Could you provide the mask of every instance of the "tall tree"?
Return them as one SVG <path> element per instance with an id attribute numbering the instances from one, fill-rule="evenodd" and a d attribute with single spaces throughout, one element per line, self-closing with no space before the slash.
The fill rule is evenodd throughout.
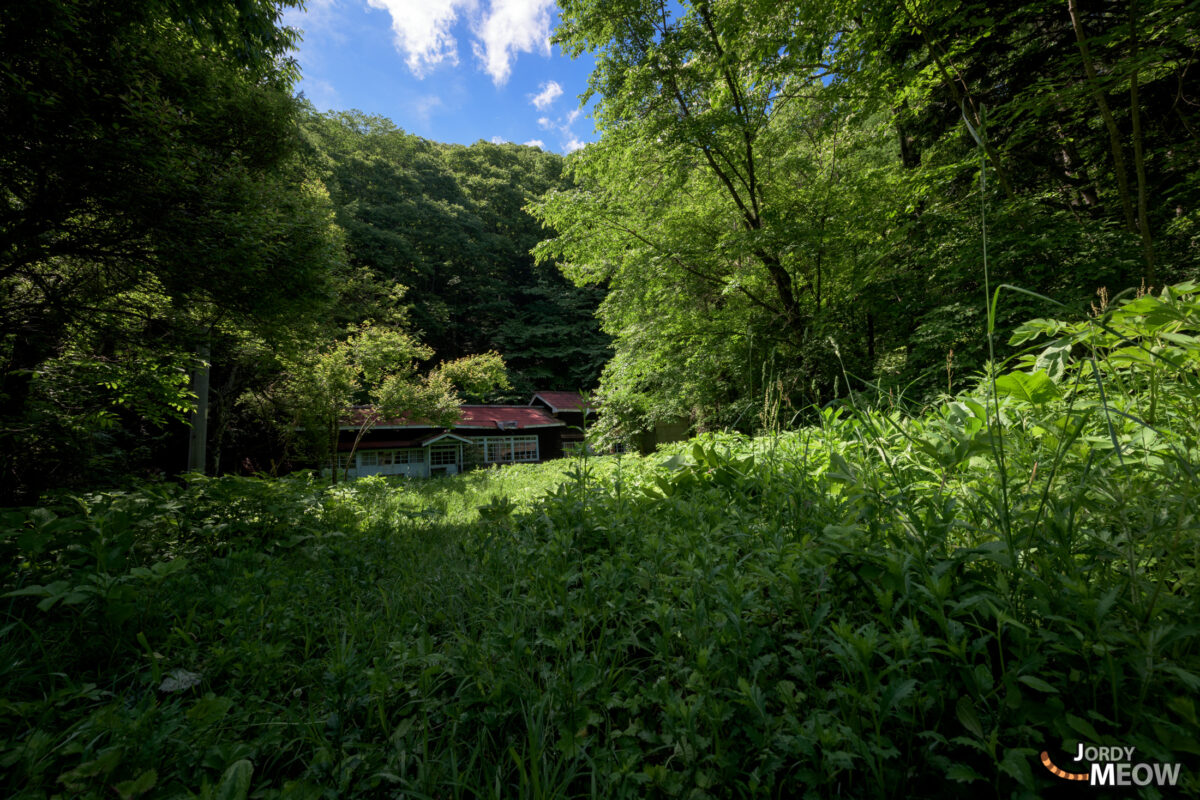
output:
<path id="1" fill-rule="evenodd" d="M 762 2 L 690 2 L 682 4 L 653 0 L 615 6 L 594 0 L 579 0 L 562 3 L 562 22 L 555 39 L 574 56 L 590 50 L 598 59 L 588 88 L 599 96 L 597 119 L 604 132 L 635 147 L 652 147 L 673 164 L 700 161 L 716 181 L 720 201 L 729 208 L 740 231 L 736 241 L 743 269 L 763 274 L 768 284 L 758 293 L 741 283 L 735 290 L 778 319 L 798 343 L 805 337 L 808 322 L 799 297 L 813 289 L 812 283 L 798 279 L 785 263 L 784 244 L 775 232 L 778 185 L 773 164 L 780 154 L 763 138 L 773 118 L 795 98 L 819 86 L 833 34 L 813 8 Z M 703 279 L 722 281 L 720 277 L 705 273 Z M 796 28 L 806 31 L 802 38 L 793 33 Z"/>
<path id="2" fill-rule="evenodd" d="M 845 77 L 902 110 L 915 164 L 922 151 L 945 149 L 955 140 L 967 145 L 960 123 L 964 112 L 977 129 L 987 108 L 987 162 L 1003 191 L 1000 202 L 1018 205 L 1034 202 L 1038 216 L 1064 211 L 1063 221 L 1094 228 L 1096 222 L 1122 227 L 1139 254 L 1140 268 L 1123 276 L 1125 284 L 1157 279 L 1157 261 L 1177 266 L 1193 258 L 1194 220 L 1180 220 L 1197 197 L 1193 165 L 1199 144 L 1200 100 L 1187 77 L 1197 55 L 1200 8 L 1178 0 L 1132 0 L 1102 3 L 1074 0 L 1048 2 L 950 3 L 939 0 L 909 0 L 895 5 L 852 3 L 849 14 L 856 22 L 841 40 L 837 56 Z M 973 170 L 967 157 L 959 168 Z"/>
<path id="3" fill-rule="evenodd" d="M 153 352 L 145 337 L 151 330 L 164 346 L 194 353 L 209 329 L 224 319 L 270 323 L 314 312 L 326 295 L 327 278 L 340 253 L 322 188 L 308 184 L 296 161 L 295 104 L 289 93 L 296 69 L 286 56 L 295 34 L 279 25 L 282 3 L 154 0 L 115 4 L 93 0 L 68 0 L 51 4 L 6 4 L 0 14 L 0 116 L 0 314 L 0 460 L 8 501 L 35 492 L 26 464 L 41 451 L 48 420 L 29 416 L 54 392 L 43 366 L 98 336 L 128 332 L 125 346 Z M 108 355 L 85 353 L 84 358 L 108 364 Z M 127 304 L 131 296 L 157 301 Z"/>
<path id="4" fill-rule="evenodd" d="M 576 190 L 548 194 L 535 212 L 559 234 L 539 247 L 540 256 L 558 259 L 576 282 L 606 285 L 610 294 L 600 310 L 607 331 L 617 337 L 617 352 L 602 385 L 609 420 L 631 431 L 661 419 L 688 416 L 701 425 L 726 424 L 756 416 L 748 411 L 768 391 L 798 402 L 829 396 L 838 371 L 828 339 L 843 339 L 842 319 L 862 313 L 851 302 L 870 279 L 889 225 L 881 200 L 894 183 L 894 148 L 883 118 L 827 82 L 835 29 L 828 14 L 816 7 L 759 3 L 643 3 L 619 11 L 599 3 L 566 3 L 560 37 L 567 48 L 598 51 L 591 87 L 598 96 L 603 139 L 571 158 Z"/>
<path id="5" fill-rule="evenodd" d="M 971 373 L 984 359 L 980 212 L 988 209 L 992 281 L 1014 283 L 1068 300 L 1085 301 L 1099 286 L 1122 287 L 1197 270 L 1196 203 L 1197 101 L 1186 76 L 1196 54 L 1196 8 L 1174 0 L 1100 4 L 1081 1 L 985 3 L 908 0 L 898 4 L 696 0 L 680 3 L 640 0 L 618 5 L 581 0 L 565 2 L 558 40 L 570 51 L 596 53 L 592 80 L 603 139 L 568 161 L 579 188 L 551 194 L 536 208 L 558 235 L 539 247 L 577 281 L 606 286 L 603 323 L 618 340 L 602 393 L 632 427 L 658 415 L 690 414 L 696 422 L 746 420 L 744 411 L 773 391 L 798 404 L 844 392 L 843 367 L 855 383 L 915 385 L 917 392 L 946 390 L 946 372 Z M 1044 311 L 1024 295 L 1002 305 L 1000 324 Z M 976 145 L 963 120 L 981 132 L 988 180 L 981 186 Z"/>

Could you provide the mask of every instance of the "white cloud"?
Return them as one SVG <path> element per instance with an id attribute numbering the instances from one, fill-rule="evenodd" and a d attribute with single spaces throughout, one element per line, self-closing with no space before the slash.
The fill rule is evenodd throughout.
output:
<path id="1" fill-rule="evenodd" d="M 544 141 L 540 139 L 532 139 L 523 143 L 526 146 L 535 147 L 539 148 L 544 149 L 545 147 Z"/>
<path id="2" fill-rule="evenodd" d="M 532 53 L 536 50 L 546 57 L 551 54 L 550 42 L 551 10 L 555 5 L 554 0 L 491 0 L 489 9 L 480 22 L 472 27 L 477 39 L 472 47 L 496 85 L 505 84 L 511 72 L 511 61 L 518 52 Z"/>
<path id="3" fill-rule="evenodd" d="M 540 128 L 547 131 L 555 132 L 560 135 L 561 150 L 566 153 L 573 152 L 585 146 L 586 142 L 580 139 L 573 129 L 574 124 L 582 114 L 582 110 L 574 109 L 563 115 L 553 119 L 548 116 L 539 117 L 536 122 Z"/>
<path id="4" fill-rule="evenodd" d="M 457 43 L 450 30 L 457 18 L 459 9 L 474 10 L 476 0 L 367 0 L 369 7 L 387 11 L 391 17 L 396 47 L 406 55 L 406 63 L 411 71 L 420 78 L 444 61 L 458 65 Z"/>
<path id="5" fill-rule="evenodd" d="M 473 37 L 472 50 L 496 85 L 504 85 L 511 73 L 511 64 L 517 54 L 538 52 L 546 56 L 551 54 L 549 37 L 554 0 L 488 0 L 484 9 L 484 0 L 366 0 L 371 7 L 387 11 L 391 18 L 397 49 L 405 55 L 406 65 L 420 79 L 444 62 L 455 66 L 459 63 L 458 43 L 451 30 L 462 15 L 469 23 Z"/>
<path id="6" fill-rule="evenodd" d="M 494 135 L 490 138 L 492 143 L 498 145 L 502 144 L 507 143 L 508 140 L 498 135 Z"/>
<path id="7" fill-rule="evenodd" d="M 435 111 L 444 107 L 444 103 L 441 97 L 434 95 L 423 95 L 411 102 L 410 106 L 416 117 L 422 125 L 428 126 Z"/>
<path id="8" fill-rule="evenodd" d="M 552 80 L 547 82 L 543 82 L 539 87 L 541 91 L 536 95 L 531 95 L 531 103 L 539 110 L 545 110 L 556 99 L 563 94 L 563 90 L 560 84 Z"/>

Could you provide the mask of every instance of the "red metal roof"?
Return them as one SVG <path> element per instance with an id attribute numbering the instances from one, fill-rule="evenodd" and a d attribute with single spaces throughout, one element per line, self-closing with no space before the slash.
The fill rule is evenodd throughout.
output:
<path id="1" fill-rule="evenodd" d="M 500 423 L 516 423 L 516 430 L 539 427 L 558 427 L 566 425 L 542 409 L 526 406 L 465 405 L 461 407 L 463 416 L 454 428 L 476 428 L 511 429 L 507 427 L 501 428 Z"/>
<path id="2" fill-rule="evenodd" d="M 453 427 L 457 429 L 523 430 L 531 428 L 562 427 L 565 423 L 553 417 L 543 409 L 525 406 L 465 405 L 460 407 L 461 418 Z M 379 420 L 373 430 L 397 429 L 437 428 L 426 421 L 398 418 Z M 342 430 L 357 428 L 368 410 L 364 408 L 356 408 L 350 417 L 342 422 Z"/>
<path id="3" fill-rule="evenodd" d="M 530 404 L 540 399 L 550 407 L 553 413 L 570 412 L 579 412 L 581 408 L 589 412 L 594 410 L 594 406 L 584 400 L 579 393 L 566 391 L 543 391 L 535 394 Z"/>

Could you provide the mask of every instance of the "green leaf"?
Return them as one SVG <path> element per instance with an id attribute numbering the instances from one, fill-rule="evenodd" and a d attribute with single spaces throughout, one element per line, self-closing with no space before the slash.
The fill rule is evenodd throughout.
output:
<path id="1" fill-rule="evenodd" d="M 1193 725 L 1197 725 L 1197 716 L 1193 698 L 1186 696 L 1177 696 L 1167 702 L 1167 706 Z"/>
<path id="2" fill-rule="evenodd" d="M 886 712 L 890 712 L 893 708 L 902 703 L 913 692 L 917 685 L 917 680 L 910 678 L 896 682 L 890 683 L 884 691 L 881 700 L 881 704 L 884 708 Z"/>
<path id="3" fill-rule="evenodd" d="M 1002 397 L 1013 397 L 1019 400 L 1035 404 L 1042 404 L 1060 397 L 1060 391 L 1044 370 L 1032 373 L 1013 372 L 1001 376 L 996 379 L 996 391 Z"/>
<path id="4" fill-rule="evenodd" d="M 1068 713 L 1064 718 L 1068 725 L 1073 730 L 1082 735 L 1087 741 L 1096 742 L 1101 741 L 1101 737 L 1090 722 Z"/>
<path id="5" fill-rule="evenodd" d="M 1193 692 L 1200 691 L 1200 676 L 1172 664 L 1163 665 L 1162 669 L 1178 678 L 1180 682 L 1184 684 L 1188 690 Z"/>
<path id="6" fill-rule="evenodd" d="M 86 779 L 111 772 L 120 762 L 123 752 L 121 748 L 115 747 L 101 752 L 98 757 L 71 770 L 58 778 L 58 782 L 62 783 L 69 789 L 73 791 L 82 791 Z"/>
<path id="7" fill-rule="evenodd" d="M 956 715 L 958 719 L 968 731 L 981 739 L 985 738 L 982 725 L 973 704 L 969 698 L 961 695 L 956 703 Z"/>
<path id="8" fill-rule="evenodd" d="M 1047 693 L 1058 694 L 1058 689 L 1042 679 L 1029 675 L 1022 675 L 1017 678 L 1018 681 L 1036 690 Z"/>
<path id="9" fill-rule="evenodd" d="M 1071 351 L 1073 343 L 1069 341 L 1060 341 L 1046 347 L 1038 356 L 1035 362 L 1035 369 L 1045 371 L 1052 380 L 1060 380 L 1064 374 L 1070 362 Z"/>
<path id="10" fill-rule="evenodd" d="M 946 777 L 950 780 L 963 783 L 968 783 L 984 779 L 972 768 L 964 764 L 953 764 L 946 770 Z"/>
<path id="11" fill-rule="evenodd" d="M 1036 756 L 1036 751 L 1028 748 L 1008 748 L 1000 764 L 1000 771 L 1014 778 L 1021 787 L 1032 788 L 1034 784 L 1034 780 L 1030 766 L 1032 758 Z"/>
<path id="12" fill-rule="evenodd" d="M 249 760 L 243 759 L 236 762 L 226 769 L 215 791 L 214 800 L 245 800 L 249 792 L 253 773 L 253 765 Z"/>
<path id="13" fill-rule="evenodd" d="M 155 785 L 157 781 L 157 774 L 155 769 L 149 769 L 133 780 L 118 783 L 114 788 L 123 800 L 129 800 L 149 792 Z"/>
<path id="14" fill-rule="evenodd" d="M 52 595 L 61 594 L 69 584 L 64 581 L 58 581 L 47 586 L 39 585 L 33 585 L 25 587 L 5 593 L 2 597 L 32 596 L 45 597 Z"/>

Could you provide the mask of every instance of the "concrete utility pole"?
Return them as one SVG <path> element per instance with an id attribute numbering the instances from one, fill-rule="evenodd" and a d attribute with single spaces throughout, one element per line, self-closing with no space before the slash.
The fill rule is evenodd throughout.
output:
<path id="1" fill-rule="evenodd" d="M 189 442 L 187 471 L 206 474 L 206 452 L 209 394 L 210 362 L 210 343 L 206 340 L 198 349 L 198 363 L 193 371 L 192 382 L 192 392 L 197 396 L 196 406 L 191 416 L 191 428 Z"/>

